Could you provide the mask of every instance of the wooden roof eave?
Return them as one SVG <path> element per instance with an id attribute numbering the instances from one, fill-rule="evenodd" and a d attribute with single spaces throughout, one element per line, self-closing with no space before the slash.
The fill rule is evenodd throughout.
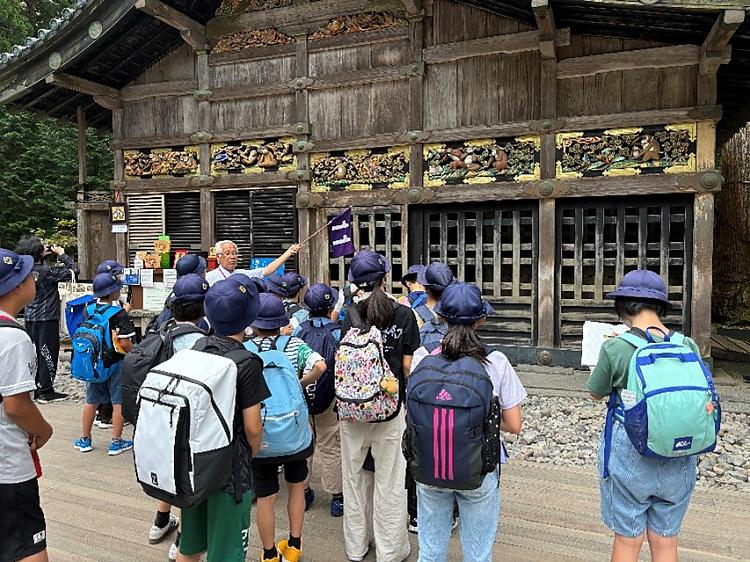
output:
<path id="1" fill-rule="evenodd" d="M 12 103 L 31 91 L 35 86 L 42 85 L 44 90 L 54 89 L 59 86 L 45 83 L 47 77 L 70 66 L 86 53 L 90 51 L 107 36 L 129 12 L 135 9 L 132 2 L 115 2 L 104 0 L 95 0 L 76 15 L 75 19 L 46 39 L 45 44 L 34 49 L 28 54 L 0 69 L 0 105 Z M 101 34 L 90 33 L 89 28 L 95 22 L 101 23 Z M 52 59 L 55 54 L 59 55 L 59 62 Z"/>

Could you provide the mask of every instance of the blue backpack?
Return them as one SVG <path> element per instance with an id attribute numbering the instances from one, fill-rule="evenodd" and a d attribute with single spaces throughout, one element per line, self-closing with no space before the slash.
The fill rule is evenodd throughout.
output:
<path id="1" fill-rule="evenodd" d="M 86 317 L 75 332 L 72 338 L 72 350 L 71 373 L 73 378 L 83 381 L 100 383 L 106 381 L 120 369 L 120 363 L 111 361 L 114 352 L 111 331 L 109 325 L 110 319 L 123 309 L 107 304 L 90 303 L 85 309 Z"/>
<path id="2" fill-rule="evenodd" d="M 307 397 L 310 411 L 313 415 L 321 414 L 329 408 L 335 396 L 335 363 L 338 341 L 333 335 L 335 331 L 342 329 L 338 323 L 332 322 L 323 324 L 319 319 L 312 319 L 301 323 L 298 335 L 314 351 L 320 354 L 326 362 L 327 370 L 318 380 L 305 388 L 305 393 Z"/>
<path id="3" fill-rule="evenodd" d="M 71 339 L 84 320 L 84 314 L 85 308 L 95 300 L 94 296 L 90 294 L 87 294 L 67 302 L 65 308 L 65 317 L 67 329 Z"/>
<path id="4" fill-rule="evenodd" d="M 419 332 L 421 345 L 429 348 L 433 348 L 440 344 L 448 331 L 448 326 L 445 322 L 441 322 L 433 311 L 425 304 L 421 304 L 413 309 L 419 316 L 423 320 L 423 324 Z"/>
<path id="5" fill-rule="evenodd" d="M 406 411 L 407 427 L 402 444 L 408 465 L 415 480 L 424 484 L 447 489 L 468 490 L 480 487 L 486 474 L 495 470 L 500 461 L 500 422 L 501 412 L 499 399 L 493 395 L 493 384 L 484 366 L 475 359 L 466 356 L 452 362 L 442 355 L 434 353 L 421 361 L 415 371 L 410 374 L 407 385 Z"/>
<path id="6" fill-rule="evenodd" d="M 265 382 L 272 395 L 263 402 L 263 435 L 260 450 L 255 457 L 262 458 L 272 458 L 296 454 L 311 446 L 313 437 L 310 425 L 307 405 L 302 388 L 293 365 L 283 351 L 291 340 L 289 336 L 280 336 L 275 339 L 272 350 L 262 352 L 252 339 L 244 343 L 246 349 L 256 354 L 262 359 L 264 367 L 263 371 Z"/>
<path id="7" fill-rule="evenodd" d="M 656 342 L 647 329 L 646 340 L 630 332 L 618 336 L 636 348 L 630 361 L 627 388 L 620 391 L 613 391 L 609 401 L 604 436 L 604 478 L 608 477 L 608 463 L 610 455 L 612 426 L 615 418 L 621 421 L 635 449 L 642 455 L 654 458 L 668 459 L 700 454 L 714 450 L 721 423 L 721 406 L 710 372 L 699 356 L 684 343 L 685 336 L 677 332 L 671 335 L 664 333 L 664 342 Z"/>

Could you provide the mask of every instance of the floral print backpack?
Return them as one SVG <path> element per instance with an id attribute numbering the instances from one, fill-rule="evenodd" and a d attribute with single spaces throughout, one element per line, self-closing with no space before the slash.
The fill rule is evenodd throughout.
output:
<path id="1" fill-rule="evenodd" d="M 342 339 L 336 356 L 335 379 L 335 390 L 339 419 L 344 421 L 365 422 L 385 421 L 397 412 L 399 407 L 399 384 L 384 356 L 382 333 L 375 325 L 366 332 L 364 327 L 350 329 Z M 351 310 L 353 324 L 362 325 L 353 306 Z"/>

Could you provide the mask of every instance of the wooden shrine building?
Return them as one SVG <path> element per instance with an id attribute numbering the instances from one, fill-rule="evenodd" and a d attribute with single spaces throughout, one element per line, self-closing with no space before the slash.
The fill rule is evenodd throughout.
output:
<path id="1" fill-rule="evenodd" d="M 0 103 L 113 131 L 114 198 L 128 202 L 128 234 L 115 234 L 112 249 L 120 260 L 131 260 L 136 250 L 162 234 L 170 235 L 174 246 L 207 252 L 216 240 L 231 238 L 239 244 L 243 264 L 252 257 L 277 256 L 288 245 L 311 234 L 342 208 L 354 206 L 356 245 L 377 249 L 393 260 L 393 291 L 400 292 L 399 278 L 409 264 L 441 260 L 450 264 L 459 278 L 477 283 L 496 308 L 486 333 L 517 361 L 550 364 L 577 364 L 584 319 L 617 321 L 605 296 L 631 268 L 647 267 L 662 275 L 674 305 L 669 322 L 691 334 L 709 354 L 714 200 L 723 182 L 716 161 L 717 146 L 750 118 L 750 31 L 742 1 L 598 0 L 79 0 L 76 6 L 12 52 L 0 55 Z M 100 202 L 83 188 L 79 197 L 79 239 L 84 246 L 96 230 L 94 249 L 83 249 L 84 269 L 89 274 L 109 240 Z M 330 259 L 324 234 L 299 255 L 298 269 L 314 279 L 342 285 L 348 261 Z M 81 185 L 85 186 L 85 153 L 82 147 Z"/>

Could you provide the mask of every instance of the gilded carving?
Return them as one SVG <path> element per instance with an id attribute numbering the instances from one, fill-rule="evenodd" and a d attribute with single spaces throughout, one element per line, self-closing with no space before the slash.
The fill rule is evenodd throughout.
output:
<path id="1" fill-rule="evenodd" d="M 272 9 L 289 6 L 293 5 L 293 0 L 223 0 L 216 12 L 216 16 L 221 16 L 232 15 L 244 12 L 251 12 Z"/>
<path id="2" fill-rule="evenodd" d="M 289 44 L 294 42 L 294 38 L 284 34 L 273 28 L 239 32 L 221 37 L 217 42 L 213 52 L 218 54 L 241 51 L 246 49 L 260 47 Z"/>
<path id="3" fill-rule="evenodd" d="M 436 187 L 455 184 L 481 184 L 508 181 L 526 181 L 538 179 L 540 175 L 540 139 L 536 136 L 523 137 L 475 140 L 437 144 L 428 144 L 424 146 L 424 158 L 425 162 L 424 183 L 425 187 Z"/>
<path id="4" fill-rule="evenodd" d="M 293 152 L 293 145 L 296 139 L 284 137 L 278 139 L 252 140 L 234 143 L 213 144 L 211 150 L 211 175 L 242 174 L 252 174 L 268 172 L 286 173 L 296 170 L 296 158 Z"/>
<path id="5" fill-rule="evenodd" d="M 125 175 L 130 178 L 173 177 L 179 177 L 195 175 L 199 172 L 199 148 L 194 146 L 189 146 L 181 149 L 165 148 L 159 148 L 148 150 L 129 150 L 124 152 Z"/>
<path id="6" fill-rule="evenodd" d="M 557 134 L 557 145 L 556 158 L 557 177 L 593 177 L 619 175 L 632 175 L 644 173 L 674 173 L 696 171 L 696 127 L 694 123 L 596 131 L 561 133 Z"/>
<path id="7" fill-rule="evenodd" d="M 313 154 L 310 158 L 313 180 L 312 190 L 317 192 L 351 190 L 364 190 L 386 188 L 408 188 L 409 172 L 409 147 L 376 148 L 375 149 L 353 150 L 342 152 Z"/>
<path id="8" fill-rule="evenodd" d="M 328 24 L 309 36 L 309 40 L 314 40 L 341 35 L 389 28 L 394 27 L 403 27 L 408 26 L 408 21 L 404 16 L 404 12 L 365 12 L 357 14 L 341 16 L 331 20 Z"/>

